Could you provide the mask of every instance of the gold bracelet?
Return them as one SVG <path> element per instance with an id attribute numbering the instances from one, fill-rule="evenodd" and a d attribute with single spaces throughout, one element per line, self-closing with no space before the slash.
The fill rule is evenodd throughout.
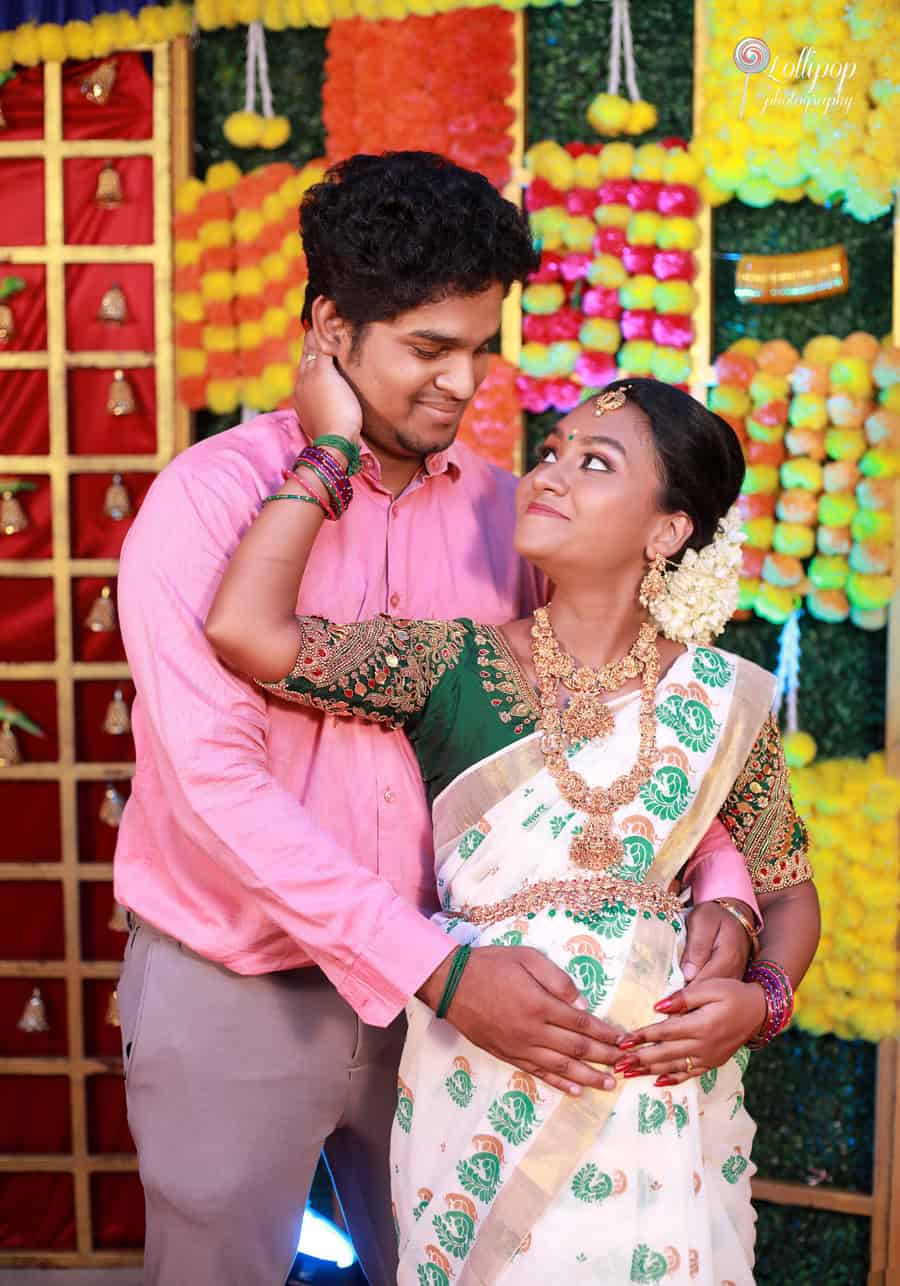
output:
<path id="1" fill-rule="evenodd" d="M 755 926 L 739 908 L 733 905 L 729 900 L 722 898 L 711 899 L 732 915 L 742 926 L 747 934 L 751 944 L 751 958 L 756 960 L 760 951 L 759 935 Z"/>

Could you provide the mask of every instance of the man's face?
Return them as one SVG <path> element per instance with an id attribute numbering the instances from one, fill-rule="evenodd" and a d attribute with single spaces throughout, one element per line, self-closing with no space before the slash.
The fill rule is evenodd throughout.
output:
<path id="1" fill-rule="evenodd" d="M 499 282 L 478 295 L 451 297 L 415 308 L 388 322 L 374 322 L 365 327 L 354 350 L 348 347 L 340 362 L 341 371 L 354 389 L 364 409 L 363 433 L 368 441 L 392 457 L 422 459 L 451 445 L 457 432 L 461 416 L 487 372 L 489 343 L 499 328 L 503 291 Z"/>

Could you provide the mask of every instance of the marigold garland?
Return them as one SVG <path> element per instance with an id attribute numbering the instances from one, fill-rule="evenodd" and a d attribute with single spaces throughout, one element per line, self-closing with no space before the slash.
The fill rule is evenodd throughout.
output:
<path id="1" fill-rule="evenodd" d="M 285 163 L 269 165 L 243 176 L 231 161 L 210 167 L 205 182 L 190 178 L 176 194 L 175 265 L 176 363 L 179 399 L 194 410 L 205 406 L 218 413 L 232 413 L 241 402 L 263 412 L 289 400 L 302 344 L 301 314 L 307 272 L 296 215 L 303 192 L 324 175 L 325 162 L 310 162 L 300 171 Z"/>
<path id="2" fill-rule="evenodd" d="M 328 157 L 335 160 L 359 152 L 377 153 L 414 147 L 443 154 L 464 167 L 480 171 L 500 188 L 510 180 L 514 110 L 506 103 L 513 89 L 514 40 L 512 15 L 492 7 L 479 12 L 447 13 L 428 18 L 411 17 L 401 22 L 364 22 L 359 19 L 333 23 L 329 33 L 323 103 Z M 423 58 L 423 49 L 440 47 L 440 59 Z"/>
<path id="3" fill-rule="evenodd" d="M 811 861 L 822 910 L 822 935 L 817 955 L 797 995 L 797 1024 L 814 1035 L 833 1034 L 842 1038 L 875 1041 L 900 1035 L 897 1002 L 900 961 L 897 932 L 900 927 L 900 868 L 897 825 L 900 806 L 900 781 L 887 775 L 882 754 L 863 760 L 826 760 L 790 773 L 794 802 L 809 826 Z"/>
<path id="4" fill-rule="evenodd" d="M 462 417 L 457 440 L 469 446 L 483 458 L 511 472 L 518 464 L 517 454 L 521 436 L 521 407 L 516 387 L 517 369 L 500 355 L 492 354 L 489 359 L 488 372 Z"/>
<path id="5" fill-rule="evenodd" d="M 699 165 L 679 139 L 636 147 L 626 141 L 592 146 L 545 141 L 532 146 L 525 160 L 531 177 L 525 196 L 532 228 L 541 249 L 541 267 L 523 291 L 523 340 L 519 386 L 523 404 L 528 411 L 567 410 L 620 374 L 649 375 L 686 388 L 691 369 L 689 350 L 694 336 L 692 314 L 698 301 L 692 282 L 698 268 L 692 252 L 699 242 Z"/>
<path id="6" fill-rule="evenodd" d="M 747 533 L 739 609 L 778 623 L 786 621 L 802 596 L 811 616 L 823 621 L 849 621 L 865 629 L 883 628 L 892 592 L 895 478 L 900 474 L 900 350 L 860 331 L 843 339 L 819 335 L 805 346 L 802 357 L 786 340 L 740 339 L 715 361 L 717 384 L 710 392 L 710 406 L 727 420 L 742 439 L 748 467 L 740 503 Z"/>
<path id="7" fill-rule="evenodd" d="M 98 14 L 90 21 L 73 20 L 65 24 L 48 23 L 40 24 L 28 23 L 9 30 L 0 30 L 0 72 L 14 65 L 35 66 L 43 62 L 60 62 L 70 59 L 82 60 L 105 57 L 114 52 L 141 46 L 163 43 L 190 33 L 192 24 L 191 9 L 185 4 L 162 5 L 146 5 L 135 14 L 124 11 Z"/>
<path id="8" fill-rule="evenodd" d="M 746 204 L 761 207 L 778 200 L 795 201 L 805 196 L 822 205 L 843 198 L 843 210 L 860 221 L 871 221 L 890 210 L 900 159 L 900 81 L 896 51 L 900 43 L 900 9 L 882 0 L 794 0 L 788 16 L 742 0 L 706 0 L 709 32 L 704 66 L 695 70 L 703 78 L 704 103 L 693 146 L 705 169 L 703 193 L 714 206 L 736 197 Z M 743 38 L 762 35 L 771 53 L 766 71 L 746 77 L 734 63 L 735 47 Z M 747 100 L 741 113 L 746 80 Z"/>

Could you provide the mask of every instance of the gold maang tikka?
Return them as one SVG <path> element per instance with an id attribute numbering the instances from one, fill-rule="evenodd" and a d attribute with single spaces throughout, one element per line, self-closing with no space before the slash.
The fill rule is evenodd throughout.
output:
<path id="1" fill-rule="evenodd" d="M 594 415 L 598 417 L 619 409 L 624 406 L 627 400 L 626 394 L 631 390 L 631 386 L 626 385 L 600 394 L 595 400 L 594 409 Z"/>

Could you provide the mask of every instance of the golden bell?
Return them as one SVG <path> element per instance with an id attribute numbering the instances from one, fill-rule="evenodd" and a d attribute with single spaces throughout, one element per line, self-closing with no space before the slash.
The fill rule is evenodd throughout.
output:
<path id="1" fill-rule="evenodd" d="M 81 82 L 81 92 L 91 101 L 100 106 L 105 105 L 109 98 L 116 80 L 116 59 L 112 58 L 101 63 L 87 76 Z"/>
<path id="2" fill-rule="evenodd" d="M 97 316 L 98 320 L 118 324 L 123 323 L 129 319 L 127 303 L 123 292 L 120 286 L 114 283 L 103 295 Z"/>
<path id="3" fill-rule="evenodd" d="M 3 721 L 0 725 L 0 768 L 6 768 L 21 763 L 22 758 L 17 739 L 11 725 L 8 721 Z"/>
<path id="4" fill-rule="evenodd" d="M 132 514 L 132 507 L 129 494 L 120 474 L 116 473 L 106 491 L 104 503 L 104 513 L 113 520 L 118 521 Z"/>
<path id="5" fill-rule="evenodd" d="M 108 392 L 107 411 L 112 415 L 118 417 L 134 413 L 136 406 L 135 395 L 132 387 L 122 370 L 116 369 Z"/>
<path id="6" fill-rule="evenodd" d="M 5 535 L 13 535 L 27 528 L 29 524 L 27 516 L 15 493 L 10 490 L 4 490 L 0 496 L 0 531 Z"/>
<path id="7" fill-rule="evenodd" d="M 119 207 L 123 201 L 121 180 L 118 172 L 110 161 L 107 160 L 99 174 L 95 196 L 95 203 L 103 208 L 110 209 Z"/>
<path id="8" fill-rule="evenodd" d="M 109 735 L 117 736 L 128 734 L 131 730 L 131 723 L 129 709 L 121 690 L 117 689 L 107 708 L 103 726 L 103 731 Z"/>
<path id="9" fill-rule="evenodd" d="M 123 797 L 114 786 L 110 784 L 106 788 L 103 801 L 99 811 L 99 818 L 104 824 L 117 829 L 120 824 L 125 805 Z"/>
<path id="10" fill-rule="evenodd" d="M 15 335 L 15 325 L 14 316 L 11 307 L 6 304 L 0 303 L 0 343 L 5 344 L 11 341 Z"/>
<path id="11" fill-rule="evenodd" d="M 118 627 L 118 622 L 115 604 L 112 598 L 112 590 L 109 585 L 105 585 L 94 602 L 84 622 L 86 628 L 94 632 L 114 632 Z"/>
<path id="12" fill-rule="evenodd" d="M 117 997 L 117 991 L 113 990 L 110 994 L 105 1017 L 106 1024 L 115 1027 L 121 1027 L 121 1023 Z"/>
<path id="13" fill-rule="evenodd" d="M 107 929 L 113 932 L 128 933 L 129 929 L 126 910 L 120 903 L 115 903 L 113 912 L 107 924 Z"/>
<path id="14" fill-rule="evenodd" d="M 31 1034 L 48 1032 L 50 1028 L 47 1019 L 45 1004 L 39 987 L 35 986 L 32 991 L 31 995 L 25 1005 L 21 1016 L 17 1024 L 18 1030 Z"/>

